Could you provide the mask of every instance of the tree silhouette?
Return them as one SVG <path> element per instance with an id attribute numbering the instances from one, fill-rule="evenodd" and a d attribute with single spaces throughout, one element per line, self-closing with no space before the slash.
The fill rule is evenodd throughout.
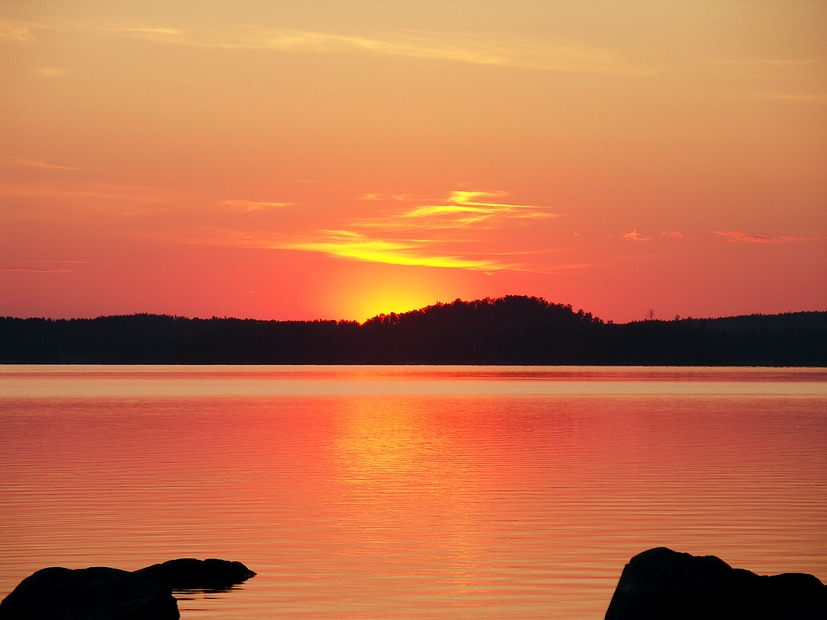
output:
<path id="1" fill-rule="evenodd" d="M 644 320 L 626 324 L 606 323 L 582 310 L 574 311 L 570 305 L 555 304 L 538 297 L 508 296 L 500 298 L 442 303 L 405 313 L 380 314 L 361 324 L 349 321 L 261 321 L 226 318 L 200 319 L 145 314 L 64 320 L 0 318 L 0 363 L 191 364 L 571 364 L 656 365 L 766 365 L 827 366 L 827 311 L 704 319 L 655 320 L 651 309 Z"/>

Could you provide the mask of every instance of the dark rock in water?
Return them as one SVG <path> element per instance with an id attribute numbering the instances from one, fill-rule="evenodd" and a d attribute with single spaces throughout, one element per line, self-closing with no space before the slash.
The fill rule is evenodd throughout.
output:
<path id="1" fill-rule="evenodd" d="M 130 572 L 111 568 L 97 567 L 74 570 L 63 568 L 48 568 L 40 570 L 22 581 L 0 604 L 0 620 L 175 620 L 180 617 L 176 600 L 172 595 L 171 588 Z"/>
<path id="2" fill-rule="evenodd" d="M 240 562 L 213 559 L 201 560 L 188 558 L 173 560 L 150 566 L 134 572 L 153 581 L 164 584 L 176 590 L 202 590 L 219 591 L 228 589 L 237 584 L 242 583 L 256 574 Z"/>
<path id="3" fill-rule="evenodd" d="M 190 559 L 178 559 L 155 565 L 134 572 L 102 567 L 73 570 L 62 568 L 48 568 L 38 571 L 24 580 L 0 604 L 0 620 L 177 620 L 180 616 L 172 590 L 198 590 L 221 591 L 247 580 L 256 574 L 241 563 L 215 559 L 202 560 Z"/>
<path id="4" fill-rule="evenodd" d="M 715 556 L 698 557 L 664 548 L 655 548 L 634 556 L 624 568 L 604 620 L 769 620 L 827 620 L 827 587 L 813 575 L 792 573 L 770 576 L 760 576 L 747 570 L 733 568 Z"/>

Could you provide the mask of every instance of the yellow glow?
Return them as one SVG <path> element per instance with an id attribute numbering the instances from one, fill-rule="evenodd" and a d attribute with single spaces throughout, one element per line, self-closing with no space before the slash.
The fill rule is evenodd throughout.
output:
<path id="1" fill-rule="evenodd" d="M 445 296 L 441 289 L 428 274 L 411 268 L 390 267 L 379 265 L 373 265 L 361 271 L 361 277 L 345 276 L 322 292 L 326 302 L 332 305 L 328 315 L 335 318 L 345 318 L 362 322 L 377 315 L 394 313 L 399 314 L 432 305 Z"/>
<path id="2" fill-rule="evenodd" d="M 396 289 L 392 290 L 380 289 L 372 292 L 363 298 L 358 300 L 356 314 L 358 320 L 363 321 L 378 315 L 394 313 L 399 314 L 415 310 L 434 304 L 436 300 L 425 296 L 418 292 L 412 292 Z"/>

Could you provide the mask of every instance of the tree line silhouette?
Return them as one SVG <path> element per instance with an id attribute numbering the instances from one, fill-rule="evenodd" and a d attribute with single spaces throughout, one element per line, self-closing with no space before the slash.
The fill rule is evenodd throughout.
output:
<path id="1" fill-rule="evenodd" d="M 827 312 L 811 312 L 704 319 L 647 320 L 615 325 L 583 312 L 536 297 L 508 296 L 503 298 L 438 304 L 410 312 L 379 315 L 361 324 L 351 321 L 266 321 L 228 318 L 194 319 L 163 315 L 142 314 L 68 320 L 0 318 L 0 363 L 161 364 L 487 364 L 510 365 L 742 365 L 827 366 Z"/>

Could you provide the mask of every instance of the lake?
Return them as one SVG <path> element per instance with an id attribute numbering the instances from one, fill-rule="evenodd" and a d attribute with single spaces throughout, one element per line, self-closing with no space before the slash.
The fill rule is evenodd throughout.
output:
<path id="1" fill-rule="evenodd" d="M 232 591 L 217 594 L 179 593 L 182 619 L 349 618 L 548 618 L 578 620 L 602 619 L 624 564 L 636 553 L 658 545 L 696 554 L 716 554 L 732 565 L 760 573 L 809 572 L 827 581 L 827 369 L 547 367 L 328 367 L 0 366 L 0 598 L 38 568 L 106 565 L 130 570 L 177 557 L 216 557 L 242 561 L 259 575 Z"/>

